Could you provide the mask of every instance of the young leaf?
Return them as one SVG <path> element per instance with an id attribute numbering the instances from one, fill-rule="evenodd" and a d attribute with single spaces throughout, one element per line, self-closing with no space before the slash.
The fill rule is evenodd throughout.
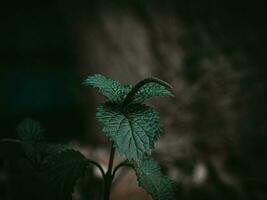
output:
<path id="1" fill-rule="evenodd" d="M 129 90 L 128 87 L 125 87 L 121 85 L 118 81 L 110 79 L 102 75 L 98 74 L 95 74 L 97 75 L 90 76 L 85 80 L 83 84 L 87 86 L 93 86 L 94 88 L 98 88 L 101 93 L 108 98 L 109 101 L 114 102 L 121 102 Z"/>
<path id="2" fill-rule="evenodd" d="M 89 163 L 87 159 L 79 152 L 74 150 L 68 150 L 57 155 L 53 160 L 45 171 L 41 174 L 44 181 L 45 186 L 48 190 L 50 192 L 49 195 L 55 195 L 59 198 L 57 199 L 71 200 L 71 198 L 76 181 L 80 178 L 84 176 L 87 167 Z"/>
<path id="3" fill-rule="evenodd" d="M 140 88 L 135 95 L 132 103 L 141 103 L 147 99 L 152 97 L 159 96 L 163 97 L 166 96 L 173 96 L 173 95 L 170 90 L 170 85 L 168 88 L 167 85 L 162 85 L 156 82 L 149 82 L 151 83 L 147 83 Z"/>
<path id="4" fill-rule="evenodd" d="M 25 155 L 31 163 L 32 164 L 34 168 L 40 168 L 42 164 L 43 164 L 49 161 L 44 159 L 51 159 L 48 157 L 54 156 L 59 153 L 69 148 L 65 145 L 57 144 L 49 144 L 45 142 L 44 141 L 44 129 L 41 124 L 37 121 L 30 119 L 24 119 L 19 125 L 17 129 L 18 135 L 21 140 L 16 140 L 16 143 L 21 146 L 23 150 Z"/>
<path id="5" fill-rule="evenodd" d="M 134 164 L 134 168 L 136 172 L 137 178 L 140 186 L 148 192 L 153 198 L 153 200 L 174 200 L 174 188 L 171 180 L 169 180 L 164 174 L 163 175 L 159 166 L 154 160 L 150 159 L 151 160 L 146 160 L 141 163 L 140 165 L 136 164 Z"/>
<path id="6" fill-rule="evenodd" d="M 27 158 L 33 162 L 31 163 L 33 163 L 37 162 L 39 155 L 38 155 L 40 150 L 42 149 L 40 143 L 42 143 L 44 139 L 44 129 L 39 122 L 31 119 L 25 119 L 18 125 L 17 130 L 18 137 L 21 139 L 20 143 L 25 154 Z"/>
<path id="7" fill-rule="evenodd" d="M 97 75 L 90 76 L 84 81 L 84 85 L 88 86 L 92 86 L 99 89 L 99 90 L 103 95 L 107 97 L 110 102 L 118 103 L 122 103 L 125 99 L 127 95 L 134 87 L 133 85 L 121 85 L 118 81 L 107 78 L 104 76 L 99 74 L 95 74 Z M 141 83 L 142 87 L 137 90 L 131 102 L 129 103 L 141 103 L 147 99 L 151 97 L 158 96 L 173 96 L 173 95 L 170 90 L 171 86 L 167 83 L 159 79 L 155 78 L 149 78 L 144 80 L 140 82 L 139 81 L 139 85 Z"/>
<path id="8" fill-rule="evenodd" d="M 119 106 L 115 104 L 107 103 L 98 108 L 96 116 L 97 118 L 103 126 L 103 131 L 114 141 L 117 148 L 120 154 L 125 156 L 129 160 L 134 160 L 138 162 L 144 159 L 144 157 L 151 154 L 151 150 L 153 149 L 155 140 L 158 138 L 162 130 L 160 124 L 159 115 L 154 110 L 147 106 L 139 104 L 132 104 L 123 109 Z"/>
<path id="9" fill-rule="evenodd" d="M 44 140 L 44 134 L 43 136 L 44 130 L 44 129 L 39 122 L 31 119 L 25 119 L 18 125 L 17 130 L 17 131 L 19 138 L 23 141 L 35 141 L 35 142 Z"/>

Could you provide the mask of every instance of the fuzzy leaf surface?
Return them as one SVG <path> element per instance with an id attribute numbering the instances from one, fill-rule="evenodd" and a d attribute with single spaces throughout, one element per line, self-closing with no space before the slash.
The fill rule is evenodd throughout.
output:
<path id="1" fill-rule="evenodd" d="M 169 178 L 163 174 L 159 166 L 154 160 L 150 159 L 151 160 L 146 160 L 141 163 L 140 165 L 134 164 L 134 166 L 136 173 L 139 185 L 140 186 L 148 192 L 153 198 L 153 200 L 174 200 L 174 188 L 171 180 L 167 179 Z"/>
<path id="2" fill-rule="evenodd" d="M 152 97 L 156 97 L 157 96 L 161 97 L 168 96 L 173 96 L 173 95 L 169 88 L 167 87 L 154 82 L 150 82 L 142 86 L 138 91 L 134 97 L 132 104 L 133 103 L 141 103 L 146 100 Z"/>
<path id="3" fill-rule="evenodd" d="M 97 75 L 90 76 L 85 80 L 83 84 L 87 86 L 91 86 L 95 88 L 98 88 L 101 93 L 108 98 L 109 101 L 114 102 L 121 102 L 126 95 L 129 91 L 129 87 L 127 85 L 126 87 L 120 84 L 118 81 L 114 80 L 111 79 L 99 74 L 95 74 Z"/>
<path id="4" fill-rule="evenodd" d="M 129 160 L 134 160 L 139 162 L 145 158 L 143 157 L 150 155 L 151 151 L 154 147 L 154 143 L 158 138 L 162 130 L 160 124 L 159 115 L 151 108 L 147 106 L 139 104 L 132 104 L 123 109 L 119 106 L 115 104 L 107 103 L 98 108 L 96 116 L 97 118 L 103 126 L 103 132 L 113 140 L 120 154 L 124 156 Z"/>

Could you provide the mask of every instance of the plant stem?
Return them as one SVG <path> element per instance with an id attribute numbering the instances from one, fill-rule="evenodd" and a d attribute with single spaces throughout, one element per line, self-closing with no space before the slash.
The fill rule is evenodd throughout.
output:
<path id="1" fill-rule="evenodd" d="M 111 147 L 109 162 L 108 169 L 105 175 L 104 176 L 104 186 L 103 190 L 104 194 L 103 196 L 103 200 L 108 200 L 110 199 L 110 195 L 112 182 L 116 172 L 120 167 L 125 166 L 131 166 L 131 165 L 124 162 L 120 164 L 116 167 L 113 173 L 113 164 L 115 152 L 114 142 L 112 142 Z M 167 83 L 166 82 L 156 78 L 152 77 L 143 80 L 135 85 L 132 89 L 128 94 L 125 99 L 123 103 L 123 107 L 126 107 L 133 99 L 135 95 L 142 86 L 148 83 L 153 82 L 157 83 L 164 86 L 168 88 L 171 88 L 171 86 Z"/>
<path id="2" fill-rule="evenodd" d="M 110 199 L 111 183 L 112 185 L 113 175 L 112 173 L 113 169 L 113 164 L 115 152 L 114 142 L 112 142 L 111 147 L 109 162 L 108 169 L 104 177 L 104 195 L 103 200 L 108 200 Z"/>
<path id="3" fill-rule="evenodd" d="M 100 171 L 103 178 L 104 178 L 105 174 L 105 173 L 101 165 L 95 161 L 88 159 L 88 163 L 95 165 L 99 170 Z"/>
<path id="4" fill-rule="evenodd" d="M 115 167 L 113 171 L 113 177 L 115 177 L 116 173 L 117 172 L 119 168 L 124 167 L 124 166 L 133 168 L 133 165 L 131 164 L 126 160 L 122 162 Z"/>

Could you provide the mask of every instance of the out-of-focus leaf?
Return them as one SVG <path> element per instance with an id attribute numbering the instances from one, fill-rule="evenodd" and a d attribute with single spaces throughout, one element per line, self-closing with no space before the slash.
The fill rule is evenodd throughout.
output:
<path id="1" fill-rule="evenodd" d="M 80 178 L 84 176 L 87 167 L 89 163 L 88 161 L 80 152 L 72 150 L 67 150 L 62 152 L 55 157 L 47 168 L 41 173 L 41 177 L 44 182 L 44 185 L 51 195 L 58 197 L 58 199 L 71 200 L 71 198 L 76 181 Z"/>
<path id="2" fill-rule="evenodd" d="M 1 151 L 0 156 L 6 159 L 14 159 L 20 157 L 26 157 L 32 166 L 32 167 L 37 169 L 41 169 L 43 164 L 47 165 L 50 161 L 51 157 L 52 157 L 70 148 L 66 145 L 58 144 L 51 144 L 44 142 L 44 130 L 39 122 L 31 119 L 24 119 L 19 125 L 17 129 L 18 134 L 20 139 L 4 139 L 0 140 L 0 149 Z"/>
<path id="3" fill-rule="evenodd" d="M 40 122 L 30 119 L 25 119 L 18 125 L 17 130 L 17 131 L 19 138 L 23 141 L 34 141 L 36 142 L 44 140 L 44 129 L 40 123 Z"/>

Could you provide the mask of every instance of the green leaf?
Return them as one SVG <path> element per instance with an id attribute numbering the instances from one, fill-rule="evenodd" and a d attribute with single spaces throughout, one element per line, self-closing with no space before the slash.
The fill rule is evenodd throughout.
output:
<path id="1" fill-rule="evenodd" d="M 18 145 L 21 145 L 25 155 L 31 163 L 32 164 L 34 168 L 41 168 L 43 164 L 47 164 L 49 162 L 50 158 L 62 152 L 68 149 L 69 148 L 65 145 L 57 144 L 49 144 L 45 142 L 44 141 L 44 129 L 41 124 L 37 121 L 30 119 L 25 119 L 19 124 L 17 129 L 18 135 L 21 140 L 17 140 L 13 141 Z M 12 142 L 11 140 L 8 141 Z"/>
<path id="2" fill-rule="evenodd" d="M 157 96 L 161 97 L 168 96 L 173 96 L 173 95 L 170 90 L 169 87 L 163 86 L 165 85 L 160 85 L 159 83 L 153 82 L 149 82 L 151 83 L 147 83 L 140 88 L 135 95 L 133 100 L 132 103 L 141 103 L 147 99 L 153 97 Z"/>
<path id="3" fill-rule="evenodd" d="M 40 123 L 39 122 L 28 118 L 29 119 L 25 119 L 18 125 L 17 130 L 18 137 L 22 140 L 21 141 L 20 143 L 25 154 L 32 162 L 32 163 L 36 163 L 38 159 L 36 158 L 39 157 L 39 153 L 42 149 L 42 145 L 39 144 L 42 143 L 43 143 L 44 137 L 44 129 Z"/>
<path id="4" fill-rule="evenodd" d="M 25 119 L 18 125 L 17 130 L 17 131 L 19 138 L 23 141 L 35 141 L 35 142 L 44 140 L 44 129 L 39 122 L 31 119 Z"/>
<path id="5" fill-rule="evenodd" d="M 51 155 L 51 156 L 59 154 L 65 151 L 70 149 L 71 148 L 67 145 L 61 144 L 55 144 L 43 143 L 42 145 L 42 149 L 44 150 L 40 151 L 45 155 L 49 155 L 47 156 Z"/>
<path id="6" fill-rule="evenodd" d="M 98 108 L 96 113 L 97 118 L 103 126 L 103 130 L 114 142 L 120 154 L 124 156 L 129 160 L 134 160 L 138 162 L 142 160 L 147 156 L 151 154 L 151 151 L 154 147 L 154 142 L 159 136 L 162 130 L 160 124 L 159 115 L 151 108 L 147 106 L 139 104 L 133 104 L 129 105 L 125 108 L 121 108 L 121 107 L 115 104 L 110 103 L 106 103 Z"/>
<path id="7" fill-rule="evenodd" d="M 76 181 L 80 178 L 84 176 L 87 167 L 89 163 L 87 159 L 79 152 L 74 150 L 67 150 L 57 155 L 53 160 L 52 164 L 43 172 L 42 171 L 41 177 L 44 182 L 44 186 L 47 188 L 49 195 L 56 196 L 58 199 L 71 200 L 71 198 Z"/>
<path id="8" fill-rule="evenodd" d="M 133 85 L 121 85 L 118 81 L 110 79 L 102 75 L 98 74 L 92 76 L 90 76 L 85 80 L 83 84 L 87 86 L 92 86 L 99 89 L 99 90 L 103 95 L 107 97 L 110 102 L 118 103 L 122 103 L 125 99 L 127 95 L 134 87 Z M 136 103 L 141 103 L 147 99 L 152 97 L 159 96 L 163 97 L 164 96 L 173 96 L 172 92 L 170 90 L 171 86 L 167 83 L 159 79 L 155 78 L 152 78 L 148 79 L 144 79 L 144 81 L 154 81 L 152 82 L 148 82 L 143 85 L 136 93 L 131 103 L 135 104 Z"/>
<path id="9" fill-rule="evenodd" d="M 95 75 L 91 76 L 89 76 L 83 83 L 84 85 L 89 86 L 93 86 L 94 88 L 98 88 L 101 93 L 108 98 L 109 101 L 114 102 L 120 102 L 124 99 L 126 95 L 129 91 L 129 86 L 125 86 L 121 85 L 118 81 L 110 79 L 102 75 L 98 74 Z"/>
<path id="10" fill-rule="evenodd" d="M 141 163 L 140 165 L 136 164 L 134 164 L 134 169 L 135 169 L 139 185 L 140 186 L 144 189 L 152 196 L 154 200 L 174 200 L 174 188 L 171 180 L 169 180 L 164 174 L 163 175 L 159 166 L 154 160 L 150 159 L 151 160 L 146 160 Z"/>

